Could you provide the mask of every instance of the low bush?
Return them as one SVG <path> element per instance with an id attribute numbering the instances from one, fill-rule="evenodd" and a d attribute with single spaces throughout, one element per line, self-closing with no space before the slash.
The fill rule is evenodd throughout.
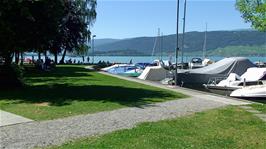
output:
<path id="1" fill-rule="evenodd" d="M 23 68 L 17 65 L 13 64 L 11 66 L 1 65 L 0 66 L 0 88 L 3 89 L 18 88 L 23 86 Z"/>

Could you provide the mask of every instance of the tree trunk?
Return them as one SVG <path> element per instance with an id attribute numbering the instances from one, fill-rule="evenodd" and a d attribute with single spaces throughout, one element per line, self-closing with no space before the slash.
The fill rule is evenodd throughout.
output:
<path id="1" fill-rule="evenodd" d="M 47 59 L 47 51 L 44 52 L 45 60 Z"/>
<path id="2" fill-rule="evenodd" d="M 4 65 L 9 66 L 10 66 L 12 62 L 13 54 L 11 53 L 6 53 L 4 56 L 5 61 Z"/>
<path id="3" fill-rule="evenodd" d="M 60 64 L 64 64 L 64 61 L 66 53 L 66 48 L 63 53 L 62 58 L 60 61 Z"/>
<path id="4" fill-rule="evenodd" d="M 54 55 L 55 59 L 54 57 L 55 64 L 57 64 L 58 58 L 57 51 Z"/>
<path id="5" fill-rule="evenodd" d="M 15 62 L 18 66 L 19 60 L 19 51 L 16 51 L 15 54 Z"/>
<path id="6" fill-rule="evenodd" d="M 38 52 L 38 60 L 42 59 L 41 58 L 41 54 L 42 53 Z"/>
<path id="7" fill-rule="evenodd" d="M 23 52 L 20 53 L 21 57 L 21 61 L 20 65 L 22 66 L 24 61 Z"/>
<path id="8" fill-rule="evenodd" d="M 19 68 L 14 68 L 11 66 L 13 57 L 14 56 L 14 52 L 8 52 L 3 54 L 3 58 L 5 59 L 5 62 L 3 66 L 0 65 L 0 85 L 1 83 L 0 89 L 6 89 L 22 87 L 22 80 L 21 82 L 22 74 L 19 72 L 15 70 Z"/>

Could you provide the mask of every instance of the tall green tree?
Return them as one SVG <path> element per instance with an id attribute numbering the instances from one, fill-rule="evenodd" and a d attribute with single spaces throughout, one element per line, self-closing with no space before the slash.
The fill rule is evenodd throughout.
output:
<path id="1" fill-rule="evenodd" d="M 244 18 L 246 22 L 251 22 L 253 27 L 256 29 L 259 29 L 257 30 L 266 32 L 266 0 L 236 0 L 236 8 L 242 13 L 242 17 Z"/>
<path id="2" fill-rule="evenodd" d="M 93 24 L 96 18 L 96 7 L 97 3 L 96 0 L 75 0 L 77 1 L 70 0 L 66 0 L 65 3 L 65 14 L 61 24 L 61 26 L 59 30 L 60 35 L 59 40 L 60 41 L 56 43 L 60 43 L 63 50 L 63 55 L 61 61 L 60 59 L 60 63 L 64 63 L 65 56 L 67 51 L 72 52 L 76 51 L 76 53 L 81 53 L 79 52 L 88 50 L 88 46 L 86 46 L 86 42 L 91 39 L 90 38 L 90 32 L 88 28 L 89 26 Z"/>
<path id="3" fill-rule="evenodd" d="M 32 51 L 33 49 L 39 51 L 43 51 L 48 49 L 49 41 L 54 39 L 60 24 L 61 18 L 63 18 L 63 14 L 64 6 L 63 0 L 55 0 L 51 1 L 45 0 L 2 0 L 0 3 L 0 56 L 5 58 L 5 65 L 10 65 L 12 60 L 13 53 L 16 52 Z"/>

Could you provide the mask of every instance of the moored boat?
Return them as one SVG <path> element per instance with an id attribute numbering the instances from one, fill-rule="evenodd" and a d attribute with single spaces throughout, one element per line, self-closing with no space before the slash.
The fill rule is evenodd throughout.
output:
<path id="1" fill-rule="evenodd" d="M 248 68 L 246 72 L 241 76 L 236 75 L 238 74 L 232 73 L 225 79 L 217 83 L 217 80 L 219 80 L 219 78 L 214 78 L 210 80 L 208 84 L 204 84 L 204 87 L 211 92 L 220 94 L 225 95 L 230 95 L 231 92 L 237 89 L 240 89 L 247 86 L 256 85 L 261 85 L 264 83 L 262 82 L 266 80 L 266 68 L 260 68 L 254 67 L 252 68 Z"/>
<path id="2" fill-rule="evenodd" d="M 234 91 L 229 95 L 232 97 L 242 98 L 257 99 L 266 99 L 266 84 L 262 85 L 255 85 L 246 87 L 239 89 L 238 89 Z"/>
<path id="3" fill-rule="evenodd" d="M 138 67 L 133 64 L 114 64 L 116 65 L 112 65 L 112 66 L 101 69 L 101 70 L 109 73 L 121 75 L 126 76 L 138 77 L 142 72 L 144 70 Z"/>
<path id="4" fill-rule="evenodd" d="M 182 84 L 183 86 L 190 87 L 199 87 L 201 88 L 203 84 L 207 84 L 211 78 L 226 78 L 228 77 L 230 73 L 236 73 L 237 75 L 241 75 L 245 73 L 247 69 L 252 67 L 256 67 L 251 61 L 246 58 L 240 57 L 234 57 L 230 58 L 226 58 L 215 63 L 202 68 L 193 69 L 189 70 L 179 70 L 177 78 L 178 84 Z"/>
<path id="5" fill-rule="evenodd" d="M 157 60 L 155 60 L 156 66 L 147 66 L 142 73 L 138 78 L 144 80 L 156 81 L 160 81 L 166 78 L 170 75 L 171 75 L 171 72 L 167 69 L 171 69 L 169 68 L 171 67 L 169 62 L 167 60 L 167 63 L 163 61 Z"/>

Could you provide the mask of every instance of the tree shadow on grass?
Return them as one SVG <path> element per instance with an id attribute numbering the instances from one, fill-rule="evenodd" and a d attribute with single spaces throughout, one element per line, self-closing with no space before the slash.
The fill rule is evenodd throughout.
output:
<path id="1" fill-rule="evenodd" d="M 26 77 L 75 77 L 92 76 L 87 72 L 91 72 L 93 70 L 88 70 L 80 66 L 80 67 L 66 65 L 64 66 L 58 66 L 54 69 L 50 71 L 39 71 L 35 69 L 29 70 L 31 71 L 26 71 L 25 74 Z"/>
<path id="2" fill-rule="evenodd" d="M 0 92 L 1 99 L 9 99 L 16 100 L 20 103 L 36 103 L 49 102 L 51 106 L 58 106 L 71 105 L 73 101 L 91 101 L 110 102 L 114 102 L 126 106 L 135 106 L 140 107 L 149 104 L 153 102 L 159 102 L 166 98 L 178 98 L 174 95 L 166 92 L 135 88 L 115 86 L 101 86 L 97 85 L 75 86 L 72 85 L 70 86 L 64 84 L 58 84 L 54 85 L 46 86 L 48 85 L 34 86 L 29 86 L 21 90 L 13 91 Z"/>

